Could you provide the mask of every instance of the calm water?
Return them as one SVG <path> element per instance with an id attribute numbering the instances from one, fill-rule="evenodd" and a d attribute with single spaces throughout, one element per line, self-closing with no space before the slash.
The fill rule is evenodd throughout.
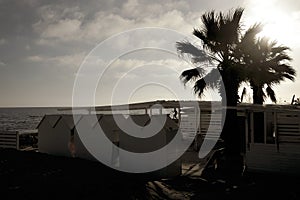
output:
<path id="1" fill-rule="evenodd" d="M 51 114 L 62 113 L 57 110 L 57 108 L 50 108 L 0 108 L 0 130 L 12 130 L 16 131 L 25 132 L 33 130 L 37 130 L 36 129 L 39 123 L 45 114 Z"/>
<path id="2" fill-rule="evenodd" d="M 37 127 L 39 123 L 42 119 L 44 115 L 49 114 L 70 114 L 73 112 L 69 111 L 58 111 L 58 107 L 53 107 L 31 108 L 27 107 L 25 108 L 0 108 L 0 131 L 8 131 L 6 130 L 15 131 L 19 131 L 20 133 L 25 132 L 33 132 L 37 131 Z M 132 114 L 143 114 L 144 110 L 140 111 L 139 110 L 137 111 L 133 111 Z M 167 110 L 166 113 L 170 113 L 170 110 Z M 79 111 L 80 114 L 84 111 Z M 108 114 L 104 112 L 103 112 L 103 114 Z"/>

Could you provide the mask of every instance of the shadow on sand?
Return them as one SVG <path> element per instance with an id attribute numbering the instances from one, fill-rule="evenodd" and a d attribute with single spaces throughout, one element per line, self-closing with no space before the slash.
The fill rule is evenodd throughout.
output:
<path id="1" fill-rule="evenodd" d="M 252 173 L 246 172 L 240 183 L 236 186 L 229 185 L 221 180 L 216 179 L 208 181 L 201 177 L 180 176 L 167 179 L 154 180 L 152 174 L 129 174 L 113 170 L 97 162 L 90 161 L 74 158 L 57 157 L 35 152 L 29 152 L 5 149 L 0 149 L 0 190 L 2 197 L 7 197 L 7 199 L 60 199 L 62 198 L 75 199 L 179 199 L 257 199 L 266 198 L 299 199 L 300 195 L 299 187 L 300 183 L 299 177 L 292 177 L 275 174 Z"/>

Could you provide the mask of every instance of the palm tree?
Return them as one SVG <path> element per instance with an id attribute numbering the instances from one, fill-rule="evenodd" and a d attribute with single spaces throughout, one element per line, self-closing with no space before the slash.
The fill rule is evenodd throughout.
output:
<path id="1" fill-rule="evenodd" d="M 239 100 L 238 91 L 241 82 L 245 80 L 245 75 L 239 62 L 239 60 L 234 54 L 238 45 L 241 41 L 242 36 L 241 29 L 241 18 L 244 10 L 242 8 L 238 8 L 231 12 L 224 14 L 221 12 L 217 14 L 214 10 L 203 14 L 201 19 L 203 24 L 202 29 L 194 29 L 193 34 L 200 39 L 203 45 L 203 49 L 187 41 L 177 42 L 177 49 L 180 55 L 186 55 L 190 56 L 191 60 L 196 66 L 195 68 L 189 69 L 182 72 L 181 78 L 184 83 L 194 81 L 194 92 L 200 96 L 204 93 L 205 89 L 210 88 L 217 88 L 222 98 L 222 105 L 227 107 L 236 106 Z M 238 158 L 240 163 L 240 160 L 241 135 L 236 128 L 237 120 L 237 114 L 235 109 L 226 109 L 226 116 L 221 136 L 225 143 L 225 154 L 231 159 Z M 206 72 L 207 68 L 202 64 L 209 62 L 217 66 L 208 72 Z"/>
<path id="2" fill-rule="evenodd" d="M 217 64 L 217 67 L 213 69 L 208 73 L 207 72 L 206 77 L 214 77 L 217 79 L 206 79 L 212 82 L 205 82 L 204 77 L 206 70 L 201 65 L 192 69 L 186 70 L 181 74 L 181 78 L 185 84 L 190 81 L 195 81 L 194 90 L 201 97 L 206 87 L 218 88 L 222 97 L 222 101 L 224 104 L 227 97 L 227 106 L 236 106 L 238 99 L 237 91 L 240 83 L 240 67 L 236 62 L 233 53 L 237 44 L 238 44 L 240 36 L 240 21 L 243 13 L 243 9 L 239 8 L 232 13 L 225 15 L 222 13 L 217 14 L 213 11 L 206 13 L 202 15 L 202 20 L 204 27 L 201 29 L 194 29 L 193 34 L 201 40 L 203 44 L 204 50 L 203 50 L 187 41 L 177 42 L 177 49 L 181 56 L 182 55 L 187 54 L 191 56 L 192 62 L 197 65 L 209 61 Z M 223 87 L 219 84 L 221 77 L 217 77 L 219 72 L 221 74 L 225 87 Z"/>
<path id="3" fill-rule="evenodd" d="M 267 38 L 260 38 L 256 40 L 254 37 L 252 41 L 249 40 L 247 44 L 242 44 L 244 53 L 243 57 L 247 70 L 248 76 L 248 80 L 253 91 L 253 104 L 263 104 L 267 97 L 271 97 L 269 98 L 276 104 L 276 98 L 274 90 L 272 88 L 273 85 L 278 84 L 283 80 L 288 79 L 294 81 L 296 73 L 294 69 L 287 63 L 291 60 L 286 51 L 290 49 L 285 46 L 278 46 L 275 41 L 271 41 Z M 247 47 L 245 50 L 245 45 Z"/>

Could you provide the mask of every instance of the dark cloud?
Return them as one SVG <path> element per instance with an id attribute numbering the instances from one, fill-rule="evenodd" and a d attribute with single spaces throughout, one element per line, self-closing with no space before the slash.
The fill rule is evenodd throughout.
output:
<path id="1" fill-rule="evenodd" d="M 50 93 L 59 94 L 61 105 L 70 104 L 72 88 L 76 71 L 84 57 L 100 42 L 115 34 L 134 28 L 139 28 L 152 26 L 172 29 L 189 35 L 199 23 L 199 18 L 204 11 L 212 10 L 223 11 L 240 6 L 247 5 L 247 1 L 240 1 L 236 0 L 226 1 L 209 0 L 203 1 L 186 0 L 182 1 L 174 0 L 155 0 L 151 1 L 145 0 L 113 0 L 109 1 L 103 0 L 80 1 L 76 0 L 0 0 L 0 94 L 8 94 L 0 100 L 0 105 L 26 105 L 30 102 L 35 105 L 47 105 L 52 103 L 44 97 Z M 149 44 L 154 41 L 144 36 L 126 41 L 117 45 L 134 45 L 138 43 Z M 283 9 L 295 11 L 300 10 L 298 1 L 283 1 Z M 178 77 L 174 76 L 169 80 L 178 81 Z M 117 76 L 121 69 L 115 69 Z M 129 66 L 128 62 L 123 65 Z"/>

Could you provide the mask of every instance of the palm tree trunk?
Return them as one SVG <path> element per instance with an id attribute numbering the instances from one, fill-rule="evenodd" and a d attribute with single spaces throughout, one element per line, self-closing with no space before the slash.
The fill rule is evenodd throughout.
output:
<path id="1" fill-rule="evenodd" d="M 238 121 L 237 112 L 236 108 L 238 99 L 238 91 L 239 83 L 232 83 L 232 79 L 228 79 L 231 81 L 227 81 L 223 79 L 225 87 L 226 97 L 226 103 L 222 100 L 223 105 L 226 105 L 224 112 L 226 111 L 226 115 L 222 132 L 220 137 L 224 140 L 225 146 L 225 150 L 224 161 L 221 165 L 221 169 L 224 175 L 225 175 L 229 181 L 238 177 L 242 174 L 244 164 L 243 159 L 241 155 L 241 140 L 243 132 L 238 129 Z"/>
<path id="2" fill-rule="evenodd" d="M 251 83 L 251 87 L 253 91 L 253 103 L 256 104 L 262 105 L 264 101 L 263 92 L 262 87 L 264 86 L 259 86 L 252 84 Z"/>

